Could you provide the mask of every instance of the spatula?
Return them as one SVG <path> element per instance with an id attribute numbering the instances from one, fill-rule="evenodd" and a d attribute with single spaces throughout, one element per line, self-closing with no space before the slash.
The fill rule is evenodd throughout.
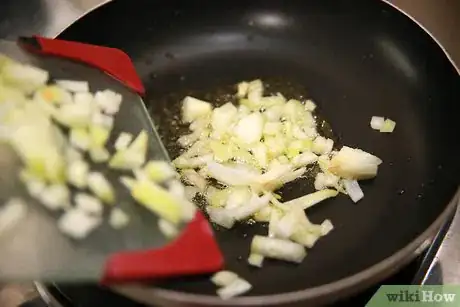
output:
<path id="1" fill-rule="evenodd" d="M 117 195 L 117 203 L 130 217 L 130 222 L 126 228 L 115 230 L 105 224 L 85 238 L 77 241 L 69 238 L 61 233 L 56 226 L 57 215 L 44 210 L 42 206 L 29 199 L 27 215 L 21 222 L 8 232 L 0 235 L 0 280 L 26 280 L 37 279 L 42 281 L 65 282 L 74 282 L 78 281 L 110 283 L 124 281 L 164 278 L 184 275 L 210 273 L 221 269 L 223 265 L 223 258 L 213 235 L 212 229 L 203 215 L 198 210 L 193 220 L 184 226 L 180 235 L 171 242 L 162 235 L 157 226 L 158 217 L 133 201 L 125 187 L 120 184 L 117 175 L 107 173 L 107 177 L 115 187 Z M 49 71 L 53 79 L 88 80 L 92 91 L 110 89 L 123 95 L 123 101 L 120 112 L 116 115 L 114 129 L 108 145 L 113 144 L 115 137 L 122 131 L 136 134 L 143 129 L 148 131 L 149 137 L 148 159 L 170 160 L 141 98 L 145 91 L 143 86 L 128 55 L 122 51 L 117 49 L 74 42 L 36 37 L 20 38 L 17 42 L 0 41 L 0 52 L 21 62 L 31 64 Z M 2 202 L 11 196 L 24 196 L 26 193 L 21 184 L 15 177 L 21 164 L 9 147 L 1 144 L 0 149 L 0 195 Z"/>

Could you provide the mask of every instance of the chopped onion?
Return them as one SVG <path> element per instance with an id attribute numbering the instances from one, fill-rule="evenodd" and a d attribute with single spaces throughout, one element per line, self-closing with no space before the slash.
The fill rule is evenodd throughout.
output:
<path id="1" fill-rule="evenodd" d="M 129 145 L 133 139 L 133 135 L 130 133 L 125 132 L 121 132 L 115 142 L 114 146 L 116 150 L 123 150 L 127 149 Z"/>
<path id="2" fill-rule="evenodd" d="M 87 129 L 81 128 L 70 129 L 70 141 L 72 145 L 79 149 L 84 151 L 88 150 L 89 146 L 90 146 L 91 140 L 88 132 Z"/>
<path id="3" fill-rule="evenodd" d="M 110 214 L 109 221 L 109 223 L 113 229 L 121 229 L 125 227 L 129 224 L 130 219 L 129 217 L 122 209 L 118 208 L 113 208 Z"/>
<path id="4" fill-rule="evenodd" d="M 75 239 L 82 239 L 86 237 L 100 225 L 102 221 L 99 217 L 88 215 L 83 211 L 79 209 L 70 209 L 64 213 L 61 217 L 58 222 L 58 227 L 61 232 Z"/>
<path id="5" fill-rule="evenodd" d="M 27 211 L 27 206 L 22 199 L 18 198 L 12 198 L 4 204 L 0 210 L 0 236 L 6 232 L 11 229 L 19 223 L 22 219 L 26 217 Z"/>
<path id="6" fill-rule="evenodd" d="M 105 178 L 103 174 L 98 172 L 91 172 L 88 176 L 88 186 L 89 190 L 93 192 L 96 196 L 104 202 L 108 204 L 113 204 L 115 201 L 115 193 L 113 188 L 109 181 Z"/>
<path id="7" fill-rule="evenodd" d="M 258 112 L 254 112 L 241 119 L 236 126 L 234 131 L 235 135 L 239 140 L 241 142 L 245 144 L 251 144 L 257 142 L 261 139 L 264 126 L 264 121 L 262 115 Z"/>
<path id="8" fill-rule="evenodd" d="M 121 95 L 110 90 L 103 90 L 105 91 L 100 91 L 96 92 L 95 97 L 94 99 L 99 108 L 105 112 L 107 114 L 113 115 L 117 113 L 119 111 L 121 103 L 122 103 L 122 97 Z"/>
<path id="9" fill-rule="evenodd" d="M 385 120 L 384 117 L 374 116 L 372 116 L 370 123 L 371 128 L 375 130 L 379 130 L 381 129 L 383 125 Z"/>
<path id="10" fill-rule="evenodd" d="M 73 160 L 68 164 L 67 171 L 67 178 L 68 182 L 78 188 L 82 189 L 86 187 L 87 186 L 87 182 L 89 170 L 89 165 L 85 162 L 82 160 Z"/>
<path id="11" fill-rule="evenodd" d="M 103 147 L 93 147 L 91 148 L 90 149 L 89 154 L 92 161 L 96 163 L 101 163 L 109 161 L 110 155 L 107 149 Z"/>
<path id="12" fill-rule="evenodd" d="M 211 277 L 211 282 L 220 287 L 228 286 L 239 278 L 237 274 L 231 271 L 224 270 L 216 273 Z"/>
<path id="13" fill-rule="evenodd" d="M 242 186 L 247 186 L 257 181 L 258 175 L 252 172 L 245 170 L 237 168 L 228 167 L 218 163 L 212 162 L 208 162 L 207 167 L 209 175 L 217 180 L 229 185 Z"/>
<path id="14" fill-rule="evenodd" d="M 70 192 L 67 186 L 62 184 L 55 184 L 47 187 L 42 191 L 39 197 L 40 202 L 47 208 L 51 210 L 65 209 L 70 207 Z"/>
<path id="15" fill-rule="evenodd" d="M 396 124 L 396 122 L 392 120 L 387 118 L 384 122 L 381 128 L 380 127 L 380 132 L 387 133 L 392 133 L 394 131 Z"/>
<path id="16" fill-rule="evenodd" d="M 313 142 L 312 147 L 312 151 L 317 154 L 321 155 L 330 153 L 332 151 L 334 143 L 333 140 L 325 138 L 321 136 L 317 136 Z"/>
<path id="17" fill-rule="evenodd" d="M 77 193 L 74 198 L 75 202 L 77 208 L 90 215 L 95 215 L 99 216 L 102 214 L 103 210 L 103 206 L 101 202 L 96 198 L 88 194 L 84 193 Z"/>
<path id="18" fill-rule="evenodd" d="M 252 285 L 245 280 L 240 278 L 238 278 L 230 284 L 217 290 L 217 294 L 221 299 L 226 300 L 245 293 L 251 290 L 252 289 Z"/>
<path id="19" fill-rule="evenodd" d="M 261 255 L 265 257 L 270 258 L 292 262 L 298 263 L 302 262 L 306 255 L 305 249 L 302 245 L 286 240 L 279 239 L 267 237 L 256 235 L 253 239 L 251 245 L 251 254 L 253 253 Z"/>
<path id="20" fill-rule="evenodd" d="M 136 181 L 131 190 L 132 197 L 138 202 L 162 218 L 163 218 L 174 224 L 178 224 L 182 218 L 182 208 L 181 201 L 179 200 L 166 190 L 158 185 L 150 181 L 144 180 L 140 181 Z"/>
<path id="21" fill-rule="evenodd" d="M 210 103 L 198 99 L 193 97 L 187 96 L 182 102 L 182 112 L 183 116 L 182 120 L 186 123 L 189 123 L 199 118 L 208 114 L 212 111 L 212 107 Z"/>
<path id="22" fill-rule="evenodd" d="M 217 208 L 208 206 L 206 209 L 211 221 L 223 227 L 228 229 L 232 228 L 235 222 L 235 218 L 230 210 L 223 208 Z"/>
<path id="23" fill-rule="evenodd" d="M 263 264 L 264 257 L 262 255 L 256 254 L 250 254 L 250 256 L 248 258 L 248 264 L 251 264 L 249 265 L 257 267 L 261 268 Z"/>
<path id="24" fill-rule="evenodd" d="M 304 104 L 305 108 L 305 110 L 310 111 L 308 112 L 313 112 L 316 108 L 316 104 L 311 99 L 307 99 Z"/>
<path id="25" fill-rule="evenodd" d="M 297 167 L 301 167 L 306 166 L 310 164 L 314 163 L 318 160 L 318 156 L 311 152 L 305 152 L 303 153 L 298 155 L 293 158 L 292 161 L 293 165 Z"/>
<path id="26" fill-rule="evenodd" d="M 91 120 L 89 124 L 102 127 L 109 129 L 109 130 L 113 128 L 114 122 L 114 117 L 109 115 L 104 114 L 98 111 L 97 111 L 93 113 Z"/>
<path id="27" fill-rule="evenodd" d="M 320 172 L 320 174 L 319 172 L 315 178 L 314 185 L 314 186 L 316 190 L 320 190 L 324 189 L 328 187 L 337 187 L 339 182 L 339 177 L 329 173 L 324 173 Z"/>
<path id="28" fill-rule="evenodd" d="M 205 178 L 201 177 L 194 169 L 183 170 L 182 173 L 183 177 L 186 182 L 198 188 L 203 192 L 206 188 L 207 182 Z"/>
<path id="29" fill-rule="evenodd" d="M 326 189 L 311 193 L 306 195 L 292 200 L 284 203 L 284 205 L 289 206 L 296 206 L 300 207 L 305 210 L 326 199 L 337 196 L 338 195 L 338 191 L 330 189 Z"/>
<path id="30" fill-rule="evenodd" d="M 146 131 L 142 130 L 130 145 L 127 149 L 118 151 L 112 157 L 109 162 L 109 166 L 112 168 L 117 169 L 132 170 L 141 166 L 145 163 L 148 145 L 148 135 Z"/>
<path id="31" fill-rule="evenodd" d="M 294 210 L 292 210 L 288 212 L 280 219 L 277 222 L 275 226 L 274 234 L 277 238 L 284 239 L 288 239 L 295 231 L 298 225 L 298 219 L 299 221 L 298 212 Z"/>
<path id="32" fill-rule="evenodd" d="M 4 84 L 20 89 L 26 93 L 30 93 L 35 90 L 45 85 L 49 78 L 49 73 L 42 69 L 29 65 L 23 64 L 13 61 L 9 61 L 2 67 L 2 77 Z"/>
<path id="33" fill-rule="evenodd" d="M 54 117 L 59 123 L 67 127 L 72 128 L 85 128 L 91 123 L 91 119 L 93 111 L 93 106 L 90 101 L 84 101 L 86 102 L 64 104 L 60 107 Z"/>
<path id="34" fill-rule="evenodd" d="M 228 193 L 226 201 L 225 208 L 230 209 L 236 208 L 247 204 L 250 203 L 252 196 L 251 190 L 245 187 L 233 187 L 228 189 Z"/>
<path id="35" fill-rule="evenodd" d="M 262 195 L 264 196 L 260 197 L 255 194 L 253 194 L 251 198 L 251 199 L 247 205 L 237 207 L 233 209 L 227 209 L 230 210 L 233 217 L 237 220 L 243 220 L 248 218 L 253 215 L 257 212 L 261 210 L 269 204 L 271 198 L 271 194 Z"/>
<path id="36" fill-rule="evenodd" d="M 219 133 L 224 132 L 228 130 L 235 119 L 235 118 L 237 114 L 237 109 L 234 105 L 230 103 L 227 103 L 222 106 L 213 110 L 212 115 L 211 125 L 214 130 Z"/>
<path id="37" fill-rule="evenodd" d="M 364 196 L 364 194 L 360 187 L 358 182 L 355 180 L 350 180 L 344 179 L 343 182 L 345 189 L 347 193 L 350 197 L 355 203 L 362 199 Z"/>
<path id="38" fill-rule="evenodd" d="M 159 230 L 168 238 L 176 238 L 179 233 L 179 231 L 175 225 L 164 219 L 159 219 L 158 224 Z"/>
<path id="39" fill-rule="evenodd" d="M 362 150 L 345 146 L 336 154 L 335 154 L 331 160 L 328 170 L 332 173 L 343 178 L 350 179 L 355 179 L 357 180 L 373 178 L 377 175 L 378 167 L 383 161 L 377 157 Z"/>
<path id="40" fill-rule="evenodd" d="M 56 84 L 60 87 L 69 91 L 74 92 L 89 92 L 89 83 L 86 81 L 63 80 L 62 80 L 55 80 Z"/>
<path id="41" fill-rule="evenodd" d="M 144 168 L 145 173 L 149 179 L 155 182 L 159 183 L 176 177 L 177 174 L 173 168 L 169 163 L 162 161 L 148 161 Z"/>
<path id="42" fill-rule="evenodd" d="M 110 136 L 111 130 L 112 129 L 101 125 L 99 125 L 94 124 L 89 126 L 90 143 L 92 148 L 100 148 L 105 146 Z"/>

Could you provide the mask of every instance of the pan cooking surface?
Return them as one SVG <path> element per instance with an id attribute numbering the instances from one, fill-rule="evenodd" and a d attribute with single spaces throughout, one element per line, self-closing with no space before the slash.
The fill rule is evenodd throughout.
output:
<path id="1" fill-rule="evenodd" d="M 181 99 L 187 94 L 198 94 L 198 98 L 206 98 L 206 92 L 221 98 L 233 93 L 232 86 L 239 81 L 260 78 L 279 87 L 282 93 L 296 97 L 303 95 L 314 99 L 322 116 L 329 122 L 337 138 L 345 143 L 376 154 L 384 161 L 375 180 L 362 182 L 365 198 L 355 205 L 345 195 L 329 200 L 308 211 L 314 223 L 329 217 L 336 229 L 317 243 L 300 266 L 268 260 L 262 269 L 252 269 L 246 263 L 252 235 L 267 232 L 262 225 L 243 225 L 231 231 L 217 231 L 217 238 L 226 257 L 228 268 L 237 272 L 254 285 L 252 295 L 274 294 L 301 290 L 330 283 L 360 272 L 394 254 L 427 229 L 444 210 L 457 189 L 459 164 L 457 158 L 459 149 L 457 119 L 460 112 L 458 75 L 438 46 L 420 29 L 407 18 L 384 3 L 365 1 L 290 1 L 285 3 L 267 0 L 240 3 L 233 1 L 202 1 L 199 6 L 192 2 L 139 0 L 134 2 L 119 0 L 104 6 L 83 18 L 63 33 L 60 38 L 122 48 L 131 56 L 148 90 L 148 95 L 145 100 L 166 139 L 171 139 L 172 119 Z M 161 283 L 160 287 L 188 292 L 214 294 L 215 288 L 206 277 L 192 277 Z M 372 115 L 389 117 L 398 123 L 393 134 L 381 134 L 368 127 Z M 311 183 L 298 185 L 291 198 L 312 191 Z M 172 157 L 177 149 L 166 141 Z"/>

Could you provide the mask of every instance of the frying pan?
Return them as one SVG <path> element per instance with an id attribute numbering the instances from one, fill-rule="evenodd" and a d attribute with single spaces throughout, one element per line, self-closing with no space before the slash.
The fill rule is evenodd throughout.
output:
<path id="1" fill-rule="evenodd" d="M 279 91 L 290 97 L 311 97 L 317 102 L 320 116 L 328 120 L 337 143 L 361 148 L 377 155 L 384 160 L 376 179 L 362 184 L 365 198 L 356 205 L 344 196 L 327 201 L 309 211 L 309 216 L 315 223 L 330 218 L 336 227 L 332 233 L 318 242 L 301 265 L 294 265 L 268 260 L 263 269 L 252 269 L 245 263 L 252 235 L 267 231 L 262 225 L 241 226 L 231 231 L 216 231 L 219 243 L 225 255 L 228 269 L 238 272 L 255 286 L 248 295 L 229 301 L 221 301 L 215 295 L 215 287 L 204 277 L 177 279 L 147 284 L 117 287 L 116 290 L 133 300 L 149 304 L 184 306 L 316 305 L 331 302 L 376 283 L 395 272 L 414 257 L 422 244 L 430 239 L 452 212 L 458 187 L 459 155 L 460 146 L 457 123 L 460 112 L 460 88 L 458 72 L 437 42 L 409 17 L 383 1 L 355 0 L 296 0 L 288 1 L 264 0 L 241 1 L 117 0 L 106 4 L 88 14 L 64 31 L 58 38 L 120 48 L 130 55 L 148 91 L 146 102 L 172 156 L 176 155 L 172 123 L 182 97 L 190 93 L 204 99 L 218 98 L 225 101 L 234 90 L 232 86 L 242 80 L 261 78 L 270 84 L 270 91 Z M 398 123 L 393 134 L 380 134 L 369 128 L 369 119 L 374 115 L 389 117 Z M 303 181 L 295 184 L 282 194 L 286 200 L 310 192 L 312 183 Z M 63 294 L 71 293 L 80 286 L 61 286 Z M 89 285 L 90 291 L 103 291 Z"/>

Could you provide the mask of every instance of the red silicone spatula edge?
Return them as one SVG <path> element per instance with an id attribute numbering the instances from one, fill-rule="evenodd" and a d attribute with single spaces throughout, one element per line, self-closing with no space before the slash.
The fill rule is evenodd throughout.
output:
<path id="1" fill-rule="evenodd" d="M 94 45 L 77 42 L 56 39 L 52 39 L 38 36 L 20 37 L 17 43 L 22 47 L 31 52 L 43 55 L 50 55 L 64 58 L 80 62 L 98 68 L 119 81 L 132 90 L 141 95 L 145 95 L 145 89 L 141 81 L 129 56 L 121 50 L 114 48 Z"/>

